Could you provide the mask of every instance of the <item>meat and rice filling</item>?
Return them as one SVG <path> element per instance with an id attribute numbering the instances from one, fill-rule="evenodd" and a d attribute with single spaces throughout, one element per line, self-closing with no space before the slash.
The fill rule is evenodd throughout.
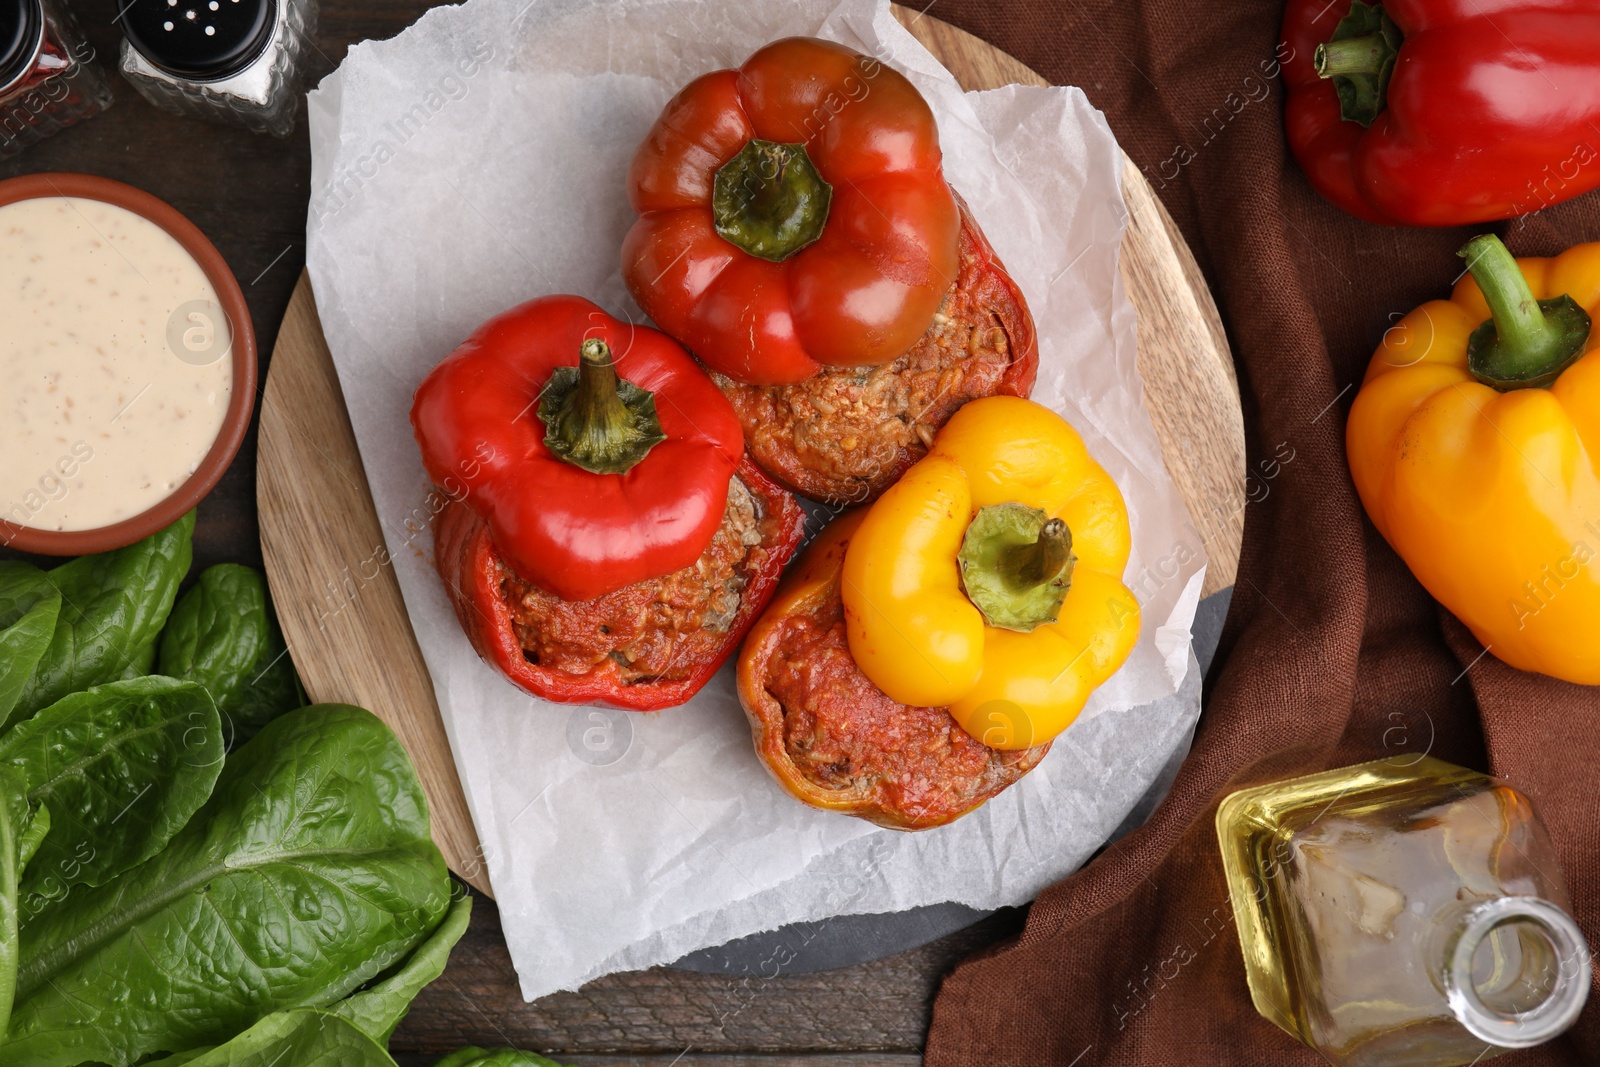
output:
<path id="1" fill-rule="evenodd" d="M 624 683 L 682 679 L 716 655 L 737 616 L 749 575 L 759 572 L 767 551 L 762 545 L 775 543 L 775 520 L 736 475 L 731 481 L 723 522 L 696 563 L 666 576 L 638 583 L 585 602 L 567 602 L 521 580 L 503 561 L 499 563 L 501 591 L 526 658 L 536 664 L 576 674 L 588 673 L 609 658 L 617 663 Z"/>
<path id="2" fill-rule="evenodd" d="M 965 212 L 960 238 L 960 271 L 926 334 L 904 357 L 876 367 L 826 367 L 805 382 L 783 386 L 750 386 L 716 374 L 711 375 L 738 412 L 751 456 L 771 477 L 803 496 L 839 504 L 862 504 L 876 497 L 927 451 L 937 430 L 968 400 L 1003 393 L 1027 396 L 1033 384 L 1034 327 L 1022 299 Z"/>
<path id="3" fill-rule="evenodd" d="M 964 732 L 944 708 L 912 707 L 893 701 L 867 679 L 849 654 L 841 600 L 835 595 L 818 612 L 789 617 L 765 666 L 764 688 L 782 709 L 784 746 L 788 757 L 804 778 L 822 789 L 870 789 L 875 808 L 894 813 L 896 824 L 921 826 L 943 824 L 994 796 L 1024 776 L 1047 752 L 1049 744 L 1022 751 L 995 751 Z"/>

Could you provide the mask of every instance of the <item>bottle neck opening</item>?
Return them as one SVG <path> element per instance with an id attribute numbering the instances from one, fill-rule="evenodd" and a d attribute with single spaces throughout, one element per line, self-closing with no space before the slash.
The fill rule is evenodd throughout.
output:
<path id="1" fill-rule="evenodd" d="M 1475 1037 L 1504 1049 L 1527 1048 L 1546 1042 L 1571 1027 L 1589 996 L 1591 956 L 1583 935 L 1567 912 L 1538 896 L 1509 896 L 1484 901 L 1467 910 L 1447 950 L 1443 975 L 1447 1002 L 1458 1021 Z"/>

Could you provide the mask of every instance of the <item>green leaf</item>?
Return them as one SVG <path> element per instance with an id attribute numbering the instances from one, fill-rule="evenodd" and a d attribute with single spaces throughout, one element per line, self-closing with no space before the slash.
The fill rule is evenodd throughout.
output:
<path id="1" fill-rule="evenodd" d="M 209 689 L 222 718 L 222 734 L 231 748 L 250 740 L 268 722 L 307 703 L 267 595 L 267 582 L 258 570 L 233 563 L 219 563 L 204 569 L 194 587 L 182 596 L 163 630 L 157 669 L 162 674 L 197 682 Z"/>
<path id="2" fill-rule="evenodd" d="M 430 839 L 426 800 L 407 755 L 390 729 L 366 710 L 323 704 L 281 716 L 228 759 L 211 799 L 161 854 L 100 887 L 75 892 L 71 906 L 52 909 L 24 928 L 16 1007 L 0 1059 L 8 1067 L 66 1067 L 90 1060 L 125 1067 L 152 1053 L 181 1051 L 225 1041 L 276 1010 L 333 1005 L 357 989 L 367 974 L 380 974 L 413 951 L 439 923 L 450 904 L 451 884 L 442 858 Z"/>
<path id="3" fill-rule="evenodd" d="M 177 602 L 160 640 L 158 673 L 202 683 L 211 693 L 224 720 L 224 733 L 231 747 L 245 742 L 272 718 L 305 705 L 294 667 L 271 609 L 264 577 L 252 568 L 236 564 L 219 564 L 203 570 L 194 586 Z"/>
<path id="4" fill-rule="evenodd" d="M 148 674 L 154 662 L 156 642 L 171 608 L 180 582 L 189 569 L 194 518 L 192 511 L 168 528 L 126 548 L 107 553 L 81 557 L 46 572 L 48 579 L 61 596 L 61 610 L 49 645 L 13 710 L 13 719 L 29 716 L 70 694 L 104 683 Z"/>
<path id="5" fill-rule="evenodd" d="M 148 1060 L 140 1067 L 182 1067 L 216 1050 L 218 1046 L 211 1046 L 192 1050 L 153 1060 Z M 286 1063 L 278 1067 L 290 1067 Z M 268 1016 L 269 1019 L 277 1016 Z"/>
<path id="6" fill-rule="evenodd" d="M 41 803 L 33 812 L 18 842 L 18 859 L 19 879 L 49 833 L 51 826 L 51 817 L 49 808 Z"/>
<path id="7" fill-rule="evenodd" d="M 470 896 L 462 896 L 454 902 L 442 922 L 398 970 L 357 992 L 330 1009 L 332 1013 L 353 1023 L 385 1045 L 420 991 L 443 973 L 451 951 L 468 927 L 472 906 Z"/>
<path id="8" fill-rule="evenodd" d="M 61 596 L 42 570 L 20 561 L 2 561 L 0 565 L 0 731 L 4 728 L 36 667 L 49 648 L 56 626 L 61 604 Z"/>
<path id="9" fill-rule="evenodd" d="M 473 1047 L 469 1047 L 447 1056 L 436 1063 L 433 1067 L 563 1067 L 558 1063 L 538 1054 L 507 1048 L 489 1050 Z"/>
<path id="10" fill-rule="evenodd" d="M 146 1061 L 140 1067 L 182 1067 L 216 1050 L 219 1046 L 208 1046 Z M 282 1064 L 277 1067 L 289 1067 L 289 1064 Z M 269 1020 L 277 1016 L 269 1016 Z"/>
<path id="11" fill-rule="evenodd" d="M 452 948 L 467 930 L 472 906 L 470 897 L 462 896 L 453 902 L 443 921 L 403 964 L 391 974 L 354 993 L 328 1010 L 328 1014 L 357 1027 L 385 1048 L 393 1032 L 420 991 L 442 974 Z M 161 1059 L 150 1067 L 175 1067 L 196 1061 L 212 1050 L 200 1049 Z"/>
<path id="12" fill-rule="evenodd" d="M 14 771 L 0 767 L 0 1035 L 5 1032 L 12 1012 L 19 965 L 19 919 L 17 903 L 17 886 L 21 863 L 19 854 L 28 819 L 28 810 L 23 779 Z"/>
<path id="13" fill-rule="evenodd" d="M 0 765 L 18 770 L 26 782 L 30 801 L 48 806 L 52 830 L 20 882 L 25 923 L 76 885 L 96 886 L 157 854 L 209 799 L 224 759 L 220 719 L 204 687 L 159 676 L 107 684 L 67 696 L 0 738 Z"/>
<path id="14" fill-rule="evenodd" d="M 150 1063 L 148 1067 L 316 1067 L 394 1067 L 394 1062 L 384 1048 L 363 1031 L 333 1014 L 311 1010 L 293 1010 L 268 1015 L 240 1035 L 217 1047 L 165 1058 Z"/>

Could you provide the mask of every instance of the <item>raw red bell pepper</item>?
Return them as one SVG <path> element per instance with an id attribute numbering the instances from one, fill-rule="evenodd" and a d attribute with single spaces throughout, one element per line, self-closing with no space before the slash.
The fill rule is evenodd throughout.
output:
<path id="1" fill-rule="evenodd" d="M 1380 6 L 1345 0 L 1289 0 L 1284 23 L 1287 133 L 1290 145 L 1317 191 L 1344 210 L 1375 223 L 1448 226 L 1506 218 L 1542 209 L 1600 186 L 1600 5 L 1593 0 L 1388 0 Z"/>
<path id="2" fill-rule="evenodd" d="M 640 216 L 623 243 L 623 272 L 630 291 L 648 315 L 710 367 L 738 381 L 765 386 L 805 381 L 824 365 L 878 365 L 897 359 L 923 336 L 957 275 L 960 214 L 943 172 L 937 129 L 931 110 L 909 80 L 876 60 L 820 39 L 790 38 L 764 46 L 736 70 L 713 71 L 691 82 L 671 100 L 639 148 L 627 177 L 629 201 Z"/>
<path id="3" fill-rule="evenodd" d="M 609 657 L 584 673 L 572 673 L 535 662 L 527 655 L 510 607 L 503 593 L 503 577 L 489 528 L 470 506 L 454 500 L 445 506 L 435 521 L 435 561 L 468 637 L 480 655 L 522 689 L 546 699 L 563 703 L 601 704 L 636 711 L 652 711 L 683 704 L 705 685 L 736 649 L 776 592 L 781 571 L 797 550 L 803 535 L 805 516 L 796 499 L 767 478 L 754 464 L 746 460 L 738 468 L 738 477 L 759 503 L 771 535 L 762 543 L 759 566 L 747 575 L 737 612 L 713 649 L 694 659 L 679 658 L 677 677 L 624 681 L 621 665 Z"/>
<path id="4" fill-rule="evenodd" d="M 431 372 L 416 391 L 410 419 L 430 478 L 484 520 L 499 552 L 521 578 L 568 601 L 586 600 L 687 567 L 699 558 L 723 521 L 729 482 L 743 455 L 743 431 L 729 402 L 680 346 L 656 330 L 619 321 L 582 297 L 554 296 L 532 300 L 490 320 Z"/>

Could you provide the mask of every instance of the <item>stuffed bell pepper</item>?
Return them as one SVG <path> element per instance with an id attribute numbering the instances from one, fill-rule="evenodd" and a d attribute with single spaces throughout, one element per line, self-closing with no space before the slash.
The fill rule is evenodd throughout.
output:
<path id="1" fill-rule="evenodd" d="M 1600 310 L 1600 243 L 1581 245 L 1553 259 L 1515 260 L 1496 236 L 1477 237 L 1462 250 L 1470 268 L 1450 299 L 1423 304 L 1388 332 L 1373 358 L 1350 415 L 1346 440 L 1353 479 L 1370 518 L 1427 590 L 1473 632 L 1489 653 L 1515 667 L 1582 684 L 1600 685 L 1600 344 L 1590 317 Z"/>
<path id="2" fill-rule="evenodd" d="M 871 506 L 846 515 L 824 530 L 753 630 L 739 661 L 739 688 L 759 756 L 787 791 L 808 804 L 865 818 L 884 826 L 912 831 L 948 823 L 1002 791 L 1037 765 L 1055 736 L 1072 724 L 1093 691 L 1119 669 L 1138 641 L 1140 606 L 1121 580 L 1131 548 L 1128 515 L 1120 492 L 1064 419 L 1020 397 L 973 400 L 948 420 L 929 453 Z"/>
<path id="3" fill-rule="evenodd" d="M 936 123 L 926 102 L 906 78 L 873 59 L 820 39 L 790 38 L 763 47 L 736 70 L 715 71 L 691 82 L 670 101 L 637 151 L 628 175 L 629 201 L 639 216 L 622 247 L 623 278 L 645 313 L 709 367 L 738 412 L 753 458 L 778 481 L 802 495 L 839 504 L 873 499 L 925 453 L 939 427 L 968 399 L 998 394 L 1029 395 L 1038 369 L 1037 341 L 1027 305 L 967 209 L 945 181 Z"/>
<path id="4" fill-rule="evenodd" d="M 480 655 L 519 687 L 546 700 L 653 711 L 688 701 L 725 661 L 776 589 L 778 575 L 798 546 L 804 517 L 795 500 L 744 458 L 743 435 L 731 405 L 681 347 L 661 333 L 614 319 L 585 299 L 560 295 L 530 301 L 489 321 L 428 375 L 416 392 L 410 418 L 428 473 L 450 499 L 435 521 L 435 562 L 462 625 Z"/>

